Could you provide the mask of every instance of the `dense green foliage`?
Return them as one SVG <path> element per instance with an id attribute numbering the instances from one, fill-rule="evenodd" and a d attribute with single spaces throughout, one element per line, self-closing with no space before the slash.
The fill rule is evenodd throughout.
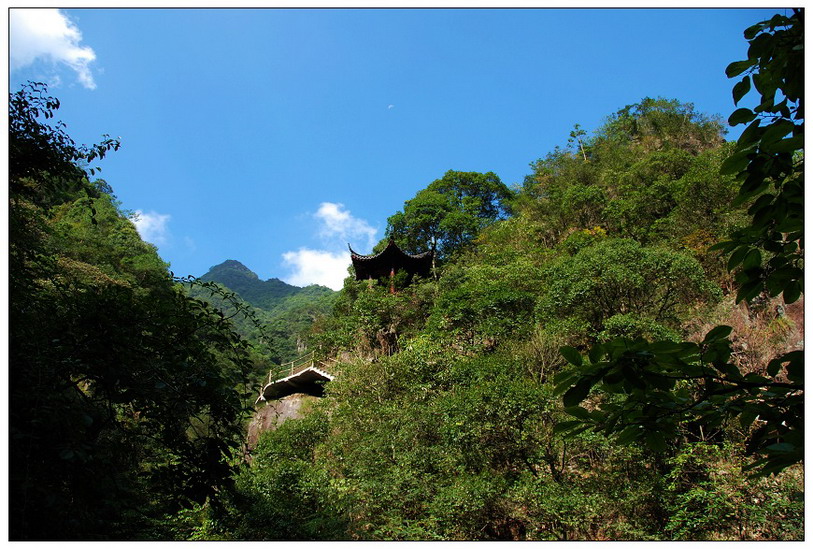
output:
<path id="1" fill-rule="evenodd" d="M 223 318 L 199 301 L 189 299 L 171 277 L 152 245 L 143 242 L 102 181 L 90 182 L 82 165 L 119 144 L 111 141 L 91 148 L 76 147 L 61 126 L 46 125 L 59 103 L 46 95 L 44 85 L 32 84 L 13 95 L 10 102 L 9 379 L 9 456 L 10 538 L 15 539 L 129 539 L 167 537 L 165 517 L 192 503 L 214 498 L 230 485 L 233 457 L 241 445 L 244 383 L 249 365 L 246 345 Z"/>
<path id="2" fill-rule="evenodd" d="M 760 457 L 749 467 L 758 467 L 759 474 L 773 474 L 804 459 L 804 350 L 775 349 L 774 358 L 754 368 L 737 364 L 733 342 L 727 338 L 733 327 L 722 325 L 711 330 L 701 341 L 678 344 L 668 341 L 651 342 L 628 337 L 593 346 L 586 361 L 573 347 L 564 350 L 574 367 L 559 377 L 565 404 L 577 419 L 562 426 L 578 430 L 589 428 L 617 435 L 619 441 L 642 441 L 659 449 L 676 439 L 682 424 L 691 420 L 712 429 L 735 417 L 748 435 L 747 452 Z M 748 60 L 730 64 L 726 73 L 731 77 L 748 72 L 733 90 L 735 104 L 748 94 L 752 80 L 762 101 L 755 109 L 739 108 L 729 118 L 731 125 L 752 122 L 737 141 L 733 154 L 720 165 L 720 174 L 736 174 L 740 186 L 734 205 L 748 204 L 749 223 L 710 248 L 730 252 L 727 269 L 736 269 L 736 302 L 753 300 L 762 294 L 765 299 L 782 294 L 784 305 L 795 303 L 803 292 L 803 141 L 804 133 L 802 83 L 803 47 L 803 17 L 799 10 L 790 18 L 779 15 L 746 29 L 745 36 L 749 41 Z M 621 396 L 621 402 L 611 398 L 602 403 L 579 407 L 595 385 L 597 391 Z"/>
<path id="3" fill-rule="evenodd" d="M 128 537 L 221 540 L 803 540 L 802 93 L 786 75 L 801 55 L 801 13 L 747 29 L 749 60 L 729 67 L 729 74 L 747 73 L 733 91 L 736 102 L 753 82 L 763 100 L 737 144 L 724 141 L 724 125 L 676 99 L 646 98 L 611 115 L 590 135 L 577 125 L 565 145 L 531 164 L 523 185 L 510 190 L 493 174 L 447 171 L 388 219 L 387 235 L 410 253 L 434 249 L 439 259 L 431 278 L 389 283 L 348 279 L 337 296 L 313 288 L 297 293 L 274 280 L 263 282 L 241 264 L 229 260 L 205 276 L 188 297 L 166 275 L 166 267 L 126 222 L 104 184 L 59 179 L 60 199 L 43 194 L 34 177 L 21 181 L 12 196 L 12 499 L 22 539 L 47 515 L 50 529 L 37 537 Z M 325 397 L 306 404 L 301 419 L 290 419 L 262 435 L 240 466 L 227 459 L 240 398 L 233 388 L 239 380 L 256 383 L 269 363 L 304 345 L 330 363 L 338 377 L 325 386 Z M 228 326 L 258 344 L 251 350 Z M 180 387 L 187 399 L 168 399 Z"/>
<path id="4" fill-rule="evenodd" d="M 316 322 L 311 338 L 344 361 L 341 377 L 327 386 L 327 396 L 301 424 L 265 434 L 264 444 L 302 447 L 289 438 L 289 428 L 309 433 L 310 444 L 293 462 L 309 477 L 285 477 L 279 461 L 258 456 L 247 474 L 266 475 L 266 487 L 289 481 L 289 491 L 274 497 L 263 487 L 244 485 L 245 494 L 275 509 L 308 501 L 300 528 L 287 537 L 343 539 L 802 539 L 802 471 L 799 463 L 802 394 L 800 290 L 801 246 L 797 212 L 802 156 L 797 152 L 790 172 L 783 153 L 799 148 L 802 131 L 762 116 L 778 129 L 749 130 L 736 144 L 726 143 L 721 122 L 677 101 L 646 98 L 615 113 L 591 136 L 576 126 L 568 145 L 535 162 L 522 187 L 499 197 L 506 210 L 484 214 L 482 223 L 466 225 L 465 208 L 453 207 L 434 182 L 389 219 L 388 233 L 410 251 L 446 247 L 436 279 L 417 282 L 391 295 L 384 286 L 347 281 L 331 316 Z M 773 153 L 781 154 L 771 179 L 786 194 L 771 194 L 765 184 L 753 192 L 743 190 L 752 163 Z M 801 119 L 801 95 L 792 96 L 797 107 L 773 105 L 765 78 L 757 86 L 764 99 L 758 110 Z M 744 65 L 758 81 L 766 48 L 781 63 L 784 55 L 763 39 Z M 746 31 L 748 40 L 785 26 L 801 35 L 800 22 L 776 19 Z M 236 505 L 229 514 L 232 532 L 247 536 Z M 269 528 L 250 537 L 265 539 L 286 537 Z M 777 276 L 792 289 L 779 299 Z M 443 227 L 467 227 L 450 237 Z M 763 476 L 747 477 L 753 466 L 760 466 Z M 735 252 L 730 259 L 709 248 L 715 248 Z M 764 245 L 770 257 L 751 251 Z M 768 456 L 755 464 L 753 454 Z"/>

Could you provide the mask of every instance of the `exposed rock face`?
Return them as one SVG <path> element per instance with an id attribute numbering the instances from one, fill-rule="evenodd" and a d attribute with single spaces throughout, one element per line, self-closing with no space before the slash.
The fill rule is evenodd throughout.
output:
<path id="1" fill-rule="evenodd" d="M 250 450 L 255 448 L 260 434 L 266 431 L 273 430 L 288 419 L 302 417 L 305 405 L 319 399 L 317 397 L 302 393 L 296 393 L 277 400 L 270 401 L 257 409 L 248 427 L 247 444 Z"/>

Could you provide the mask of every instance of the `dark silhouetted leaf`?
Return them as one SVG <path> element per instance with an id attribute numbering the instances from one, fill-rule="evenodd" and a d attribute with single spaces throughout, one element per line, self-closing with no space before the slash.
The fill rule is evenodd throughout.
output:
<path id="1" fill-rule="evenodd" d="M 739 108 L 732 113 L 728 119 L 728 123 L 732 126 L 744 123 L 748 123 L 752 121 L 756 118 L 756 114 L 750 109 L 746 108 Z"/>
<path id="2" fill-rule="evenodd" d="M 726 159 L 722 164 L 719 172 L 724 175 L 736 174 L 744 170 L 749 164 L 748 152 L 741 152 L 733 155 Z"/>
<path id="3" fill-rule="evenodd" d="M 579 381 L 563 395 L 563 403 L 566 408 L 576 406 L 586 398 L 593 384 L 592 380 L 585 378 L 583 378 Z"/>
<path id="4" fill-rule="evenodd" d="M 750 77 L 746 75 L 743 79 L 734 86 L 733 91 L 733 98 L 735 106 L 751 89 L 751 84 Z"/>
<path id="5" fill-rule="evenodd" d="M 714 328 L 707 333 L 703 341 L 704 345 L 715 341 L 721 340 L 729 336 L 733 329 L 731 326 L 719 325 Z"/>
<path id="6" fill-rule="evenodd" d="M 579 366 L 583 365 L 583 358 L 579 352 L 575 348 L 567 346 L 560 347 L 560 352 L 568 362 L 574 365 Z"/>
<path id="7" fill-rule="evenodd" d="M 740 74 L 748 69 L 756 63 L 751 60 L 744 60 L 742 61 L 736 61 L 729 64 L 726 69 L 726 73 L 727 77 L 732 78 Z"/>
<path id="8" fill-rule="evenodd" d="M 785 288 L 783 292 L 783 298 L 786 304 L 790 304 L 795 302 L 800 298 L 802 291 L 799 282 L 794 280 L 789 282 Z"/>

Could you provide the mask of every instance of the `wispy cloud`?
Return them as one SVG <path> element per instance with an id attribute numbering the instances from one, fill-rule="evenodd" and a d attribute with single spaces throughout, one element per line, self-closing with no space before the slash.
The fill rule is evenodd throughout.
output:
<path id="1" fill-rule="evenodd" d="M 81 45 L 82 35 L 79 29 L 67 16 L 57 9 L 28 9 L 16 8 L 10 10 L 10 70 L 17 70 L 31 65 L 38 60 L 49 62 L 54 66 L 65 65 L 76 72 L 79 82 L 88 89 L 95 89 L 96 85 L 89 65 L 97 58 L 92 47 Z M 54 75 L 53 79 L 58 81 L 58 75 Z"/>
<path id="2" fill-rule="evenodd" d="M 290 251 L 283 254 L 284 265 L 291 271 L 285 281 L 296 286 L 305 286 L 311 284 L 320 284 L 335 290 L 342 289 L 344 279 L 348 276 L 348 268 L 351 262 L 347 244 L 351 243 L 360 250 L 369 249 L 375 244 L 377 230 L 366 221 L 356 217 L 340 203 L 322 202 L 313 217 L 318 221 L 316 235 L 322 240 L 322 249 L 314 249 L 303 247 L 296 251 Z"/>
<path id="3" fill-rule="evenodd" d="M 183 237 L 184 246 L 185 245 L 188 252 L 192 253 L 196 251 L 197 250 L 197 246 L 195 240 L 188 236 Z"/>
<path id="4" fill-rule="evenodd" d="M 137 209 L 131 219 L 143 240 L 159 246 L 168 244 L 169 238 L 169 234 L 168 223 L 171 218 L 170 214 L 160 214 L 153 211 L 146 213 Z"/>
<path id="5" fill-rule="evenodd" d="M 327 243 L 342 245 L 360 239 L 364 240 L 364 244 L 369 247 L 374 246 L 377 229 L 368 224 L 365 220 L 354 217 L 341 203 L 322 202 L 314 215 L 320 222 L 319 236 Z"/>

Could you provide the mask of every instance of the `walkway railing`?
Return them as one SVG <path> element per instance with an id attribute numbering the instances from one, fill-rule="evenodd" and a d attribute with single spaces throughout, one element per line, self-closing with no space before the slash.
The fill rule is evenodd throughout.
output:
<path id="1" fill-rule="evenodd" d="M 315 359 L 315 352 L 313 351 L 292 361 L 273 367 L 269 372 L 267 383 L 271 383 L 280 379 L 292 376 L 310 367 L 315 367 L 328 373 L 335 374 L 339 368 L 340 362 L 333 358 L 329 358 L 324 361 Z"/>
<path id="2" fill-rule="evenodd" d="M 287 377 L 292 376 L 307 368 L 315 365 L 314 351 L 292 361 L 275 367 L 270 370 L 268 379 L 268 383 Z"/>
<path id="3" fill-rule="evenodd" d="M 328 358 L 324 360 L 316 360 L 314 352 L 311 352 L 292 361 L 273 367 L 269 372 L 266 384 L 260 388 L 260 394 L 256 401 L 265 400 L 263 394 L 266 387 L 275 382 L 295 375 L 309 368 L 313 367 L 329 375 L 331 379 L 340 372 L 342 363 L 334 358 Z"/>

